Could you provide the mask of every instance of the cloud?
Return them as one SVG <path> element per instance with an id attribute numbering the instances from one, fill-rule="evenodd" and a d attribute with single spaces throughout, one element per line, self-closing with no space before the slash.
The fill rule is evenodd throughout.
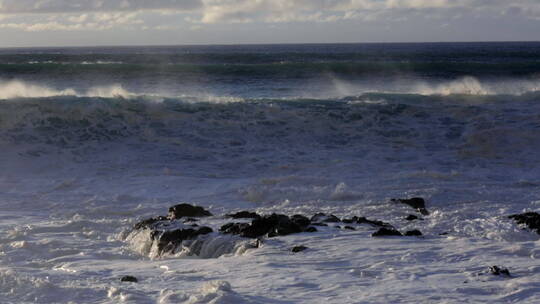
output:
<path id="1" fill-rule="evenodd" d="M 203 8 L 201 0 L 105 0 L 0 0 L 0 14 L 12 14 L 35 13 L 41 14 L 60 13 L 75 13 L 98 12 L 133 11 L 160 10 L 190 11 Z"/>
<path id="2" fill-rule="evenodd" d="M 104 30 L 115 28 L 137 27 L 141 29 L 171 30 L 183 27 L 182 22 L 192 23 L 187 28 L 195 26 L 199 28 L 208 24 L 259 23 L 282 23 L 337 22 L 351 20 L 357 20 L 363 22 L 406 22 L 412 18 L 441 19 L 443 23 L 450 24 L 464 14 L 472 18 L 490 18 L 494 19 L 511 16 L 527 19 L 540 19 L 540 1 L 536 0 L 350 0 L 0 0 L 0 28 L 8 28 L 28 31 L 67 30 Z M 34 17 L 22 18 L 29 15 Z"/>

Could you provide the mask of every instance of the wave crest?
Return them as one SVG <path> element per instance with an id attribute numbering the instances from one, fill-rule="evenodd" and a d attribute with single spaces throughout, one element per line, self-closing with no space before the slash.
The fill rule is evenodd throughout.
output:
<path id="1" fill-rule="evenodd" d="M 0 98 L 5 100 L 9 99 L 26 98 L 42 98 L 62 96 L 91 97 L 114 98 L 129 98 L 137 95 L 128 91 L 118 84 L 107 86 L 92 87 L 83 93 L 79 92 L 72 88 L 62 89 L 56 89 L 41 85 L 32 84 L 16 80 L 5 82 L 0 82 Z"/>

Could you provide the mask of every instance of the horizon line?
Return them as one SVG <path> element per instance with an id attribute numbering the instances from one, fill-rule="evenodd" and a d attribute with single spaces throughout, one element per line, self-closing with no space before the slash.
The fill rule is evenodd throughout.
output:
<path id="1" fill-rule="evenodd" d="M 116 48 L 139 47 L 186 47 L 209 46 L 260 46 L 283 45 L 345 45 L 378 44 L 454 44 L 463 43 L 463 44 L 486 43 L 540 43 L 540 40 L 482 40 L 474 41 L 403 41 L 387 42 L 379 41 L 357 42 L 302 42 L 294 43 L 290 42 L 262 43 L 211 43 L 161 44 L 117 44 L 119 45 L 109 44 L 83 45 L 61 45 L 55 46 L 51 45 L 29 46 L 0 46 L 0 49 L 35 49 L 66 48 Z"/>

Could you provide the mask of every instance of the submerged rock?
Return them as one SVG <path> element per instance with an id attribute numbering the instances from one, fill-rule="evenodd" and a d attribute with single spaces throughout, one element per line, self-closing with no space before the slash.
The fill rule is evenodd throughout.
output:
<path id="1" fill-rule="evenodd" d="M 138 279 L 137 278 L 133 276 L 128 275 L 123 277 L 119 280 L 122 282 L 132 282 L 137 283 L 138 281 Z"/>
<path id="2" fill-rule="evenodd" d="M 494 275 L 501 275 L 510 276 L 510 273 L 508 269 L 503 267 L 495 266 L 490 266 L 489 268 L 489 272 Z"/>
<path id="3" fill-rule="evenodd" d="M 179 204 L 169 208 L 169 212 L 168 217 L 170 219 L 178 219 L 184 217 L 201 217 L 212 216 L 212 214 L 208 211 L 203 208 L 204 207 L 195 206 L 188 204 Z"/>
<path id="4" fill-rule="evenodd" d="M 368 224 L 377 227 L 382 227 L 393 228 L 393 226 L 387 223 L 381 221 L 375 220 L 370 220 L 364 217 L 360 217 L 354 216 L 350 219 L 344 219 L 343 222 L 349 224 L 353 223 L 360 224 Z"/>
<path id="5" fill-rule="evenodd" d="M 429 215 L 429 213 L 426 208 L 425 205 L 425 201 L 423 198 L 417 197 L 412 197 L 414 198 L 406 199 L 392 199 L 391 202 L 398 203 L 406 204 L 420 212 L 423 215 Z"/>
<path id="6" fill-rule="evenodd" d="M 245 211 L 241 211 L 233 214 L 227 214 L 227 216 L 236 219 L 249 218 L 253 219 L 262 217 L 260 215 L 254 212 Z"/>
<path id="7" fill-rule="evenodd" d="M 416 230 L 407 231 L 405 234 L 405 236 L 422 236 L 423 234 L 422 235 L 421 231 L 414 229 Z"/>
<path id="8" fill-rule="evenodd" d="M 514 219 L 517 223 L 521 225 L 525 225 L 530 229 L 534 231 L 535 229 L 538 234 L 540 234 L 540 214 L 535 212 L 527 212 L 527 213 L 511 215 L 509 217 L 510 219 Z"/>
<path id="9" fill-rule="evenodd" d="M 303 251 L 309 248 L 302 245 L 299 246 L 296 246 L 291 249 L 292 252 L 295 253 Z"/>
<path id="10" fill-rule="evenodd" d="M 327 215 L 323 213 L 316 213 L 311 219 L 312 222 L 322 223 L 325 222 L 340 222 L 341 220 L 337 217 L 332 214 L 328 215 Z"/>
<path id="11" fill-rule="evenodd" d="M 417 216 L 413 215 L 410 215 L 405 218 L 407 221 L 411 221 L 421 219 Z"/>
<path id="12" fill-rule="evenodd" d="M 388 228 L 382 227 L 384 228 L 381 228 L 377 231 L 372 234 L 373 237 L 390 236 L 404 236 L 400 232 L 392 228 Z"/>

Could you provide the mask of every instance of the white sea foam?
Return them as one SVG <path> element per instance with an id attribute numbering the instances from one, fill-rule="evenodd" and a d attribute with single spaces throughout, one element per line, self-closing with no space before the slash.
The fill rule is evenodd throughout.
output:
<path id="1" fill-rule="evenodd" d="M 126 90 L 120 85 L 117 84 L 109 86 L 105 86 L 93 87 L 82 93 L 70 88 L 64 89 L 55 89 L 42 85 L 28 83 L 21 81 L 9 81 L 7 82 L 0 82 L 0 99 L 29 98 L 42 98 L 60 96 L 98 97 L 109 98 L 121 97 L 122 98 L 128 98 L 136 95 Z"/>

